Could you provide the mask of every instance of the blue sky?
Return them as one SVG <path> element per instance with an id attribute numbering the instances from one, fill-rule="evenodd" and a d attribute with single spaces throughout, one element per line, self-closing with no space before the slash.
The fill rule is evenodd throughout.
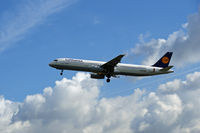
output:
<path id="1" fill-rule="evenodd" d="M 200 92 L 200 85 L 199 81 L 200 77 L 200 19 L 199 0 L 106 0 L 8 0 L 0 1 L 0 119 L 0 133 L 56 133 L 115 133 L 117 132 L 130 133 L 195 133 L 200 132 L 200 102 L 199 98 Z M 49 62 L 59 57 L 64 57 L 108 61 L 118 55 L 124 53 L 128 55 L 122 59 L 122 63 L 130 63 L 150 65 L 156 62 L 166 51 L 174 51 L 170 65 L 175 65 L 173 74 L 155 76 L 137 79 L 139 78 L 121 76 L 120 78 L 112 78 L 110 83 L 106 83 L 105 80 L 97 80 L 91 79 L 89 73 L 83 73 L 71 71 L 64 71 L 64 75 L 60 76 L 59 71 L 48 66 Z"/>
<path id="2" fill-rule="evenodd" d="M 0 90 L 0 94 L 6 98 L 16 101 L 23 101 L 27 95 L 34 94 L 42 92 L 43 88 L 50 86 L 54 86 L 56 80 L 60 80 L 64 78 L 60 76 L 58 71 L 49 67 L 48 63 L 52 60 L 58 57 L 66 57 L 107 61 L 122 53 L 129 53 L 132 48 L 134 48 L 139 41 L 139 36 L 142 34 L 147 36 L 147 40 L 161 38 L 168 38 L 169 34 L 179 30 L 188 20 L 188 16 L 198 11 L 198 7 L 199 1 L 195 0 L 172 0 L 164 1 L 156 0 L 150 1 L 142 0 L 138 1 L 126 0 L 83 0 L 78 0 L 73 2 L 61 0 L 61 2 L 56 4 L 52 3 L 45 5 L 42 0 L 32 1 L 21 0 L 17 1 L 8 0 L 0 2 L 0 48 L 2 49 L 0 52 L 1 67 L 0 71 L 1 75 Z M 113 95 L 128 95 L 130 91 L 119 93 L 124 87 L 132 89 L 136 86 L 146 83 L 155 81 L 160 78 L 165 78 L 165 76 L 147 78 L 134 82 L 125 76 L 118 79 L 112 79 L 111 83 L 103 85 L 101 89 L 103 96 L 108 96 L 115 91 L 117 93 Z M 130 63 L 141 63 L 144 59 L 130 54 L 121 62 Z M 65 71 L 64 77 L 71 78 L 77 72 Z M 185 68 L 180 68 L 176 70 L 182 72 Z M 156 86 L 155 82 L 150 86 Z"/>

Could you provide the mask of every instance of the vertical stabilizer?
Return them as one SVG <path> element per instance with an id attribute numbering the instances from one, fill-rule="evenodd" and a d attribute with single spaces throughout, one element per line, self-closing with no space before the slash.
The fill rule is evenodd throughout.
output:
<path id="1" fill-rule="evenodd" d="M 153 65 L 152 66 L 165 68 L 168 67 L 169 64 L 172 56 L 173 52 L 168 52 L 161 58 Z"/>

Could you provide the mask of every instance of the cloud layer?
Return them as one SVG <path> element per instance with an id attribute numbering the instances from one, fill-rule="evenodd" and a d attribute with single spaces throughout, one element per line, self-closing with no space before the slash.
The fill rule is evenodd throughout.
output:
<path id="1" fill-rule="evenodd" d="M 200 12 L 197 13 L 192 15 L 188 17 L 188 23 L 187 23 L 183 25 L 183 29 L 181 29 L 178 31 L 174 32 L 167 37 L 169 38 L 165 39 L 160 38 L 158 39 L 153 39 L 147 42 L 145 42 L 141 37 L 141 42 L 136 45 L 136 47 L 131 50 L 133 54 L 138 55 L 142 55 L 146 54 L 146 58 L 147 57 L 142 63 L 150 65 L 156 62 L 165 52 L 170 51 L 174 52 L 173 59 L 172 61 L 179 67 L 184 66 L 188 63 L 195 63 L 200 61 L 200 51 L 200 44 L 199 46 L 200 38 Z"/>
<path id="2" fill-rule="evenodd" d="M 35 1 L 27 0 L 22 0 L 22 4 L 18 4 L 17 8 L 11 11 L 8 11 L 2 15 L 0 27 L 0 52 L 7 48 L 12 44 L 22 39 L 28 31 L 29 31 L 34 27 L 39 25 L 49 16 L 72 4 L 73 3 L 77 1 L 75 0 L 33 0 Z"/>
<path id="3" fill-rule="evenodd" d="M 89 74 L 79 73 L 71 79 L 64 78 L 60 81 L 56 81 L 55 87 L 49 87 L 45 88 L 42 94 L 28 95 L 23 103 L 17 103 L 7 100 L 0 96 L 0 132 L 9 133 L 36 133 L 34 132 L 43 133 L 54 133 L 56 132 L 65 133 L 69 132 L 74 133 L 119 133 L 123 132 L 126 133 L 175 133 L 179 132 L 183 133 L 196 132 L 200 132 L 200 116 L 199 112 L 200 108 L 200 103 L 199 99 L 200 91 L 200 83 L 199 85 L 200 72 L 194 72 L 196 73 L 189 74 L 184 81 L 178 79 L 159 86 L 156 92 L 152 92 L 148 93 L 138 88 L 131 95 L 122 97 L 106 98 L 98 99 L 101 83 L 97 80 L 90 79 Z"/>

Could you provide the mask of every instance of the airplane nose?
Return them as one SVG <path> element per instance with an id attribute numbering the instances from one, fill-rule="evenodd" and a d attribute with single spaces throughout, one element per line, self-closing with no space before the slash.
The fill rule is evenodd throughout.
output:
<path id="1" fill-rule="evenodd" d="M 55 66 L 54 65 L 53 62 L 49 63 L 50 68 L 51 67 Z"/>

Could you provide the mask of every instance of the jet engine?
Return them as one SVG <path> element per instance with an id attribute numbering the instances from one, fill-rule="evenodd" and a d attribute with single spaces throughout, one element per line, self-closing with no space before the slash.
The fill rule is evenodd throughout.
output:
<path id="1" fill-rule="evenodd" d="M 91 74 L 90 77 L 94 79 L 104 79 L 105 77 L 105 75 L 100 74 L 102 75 L 98 74 Z"/>

